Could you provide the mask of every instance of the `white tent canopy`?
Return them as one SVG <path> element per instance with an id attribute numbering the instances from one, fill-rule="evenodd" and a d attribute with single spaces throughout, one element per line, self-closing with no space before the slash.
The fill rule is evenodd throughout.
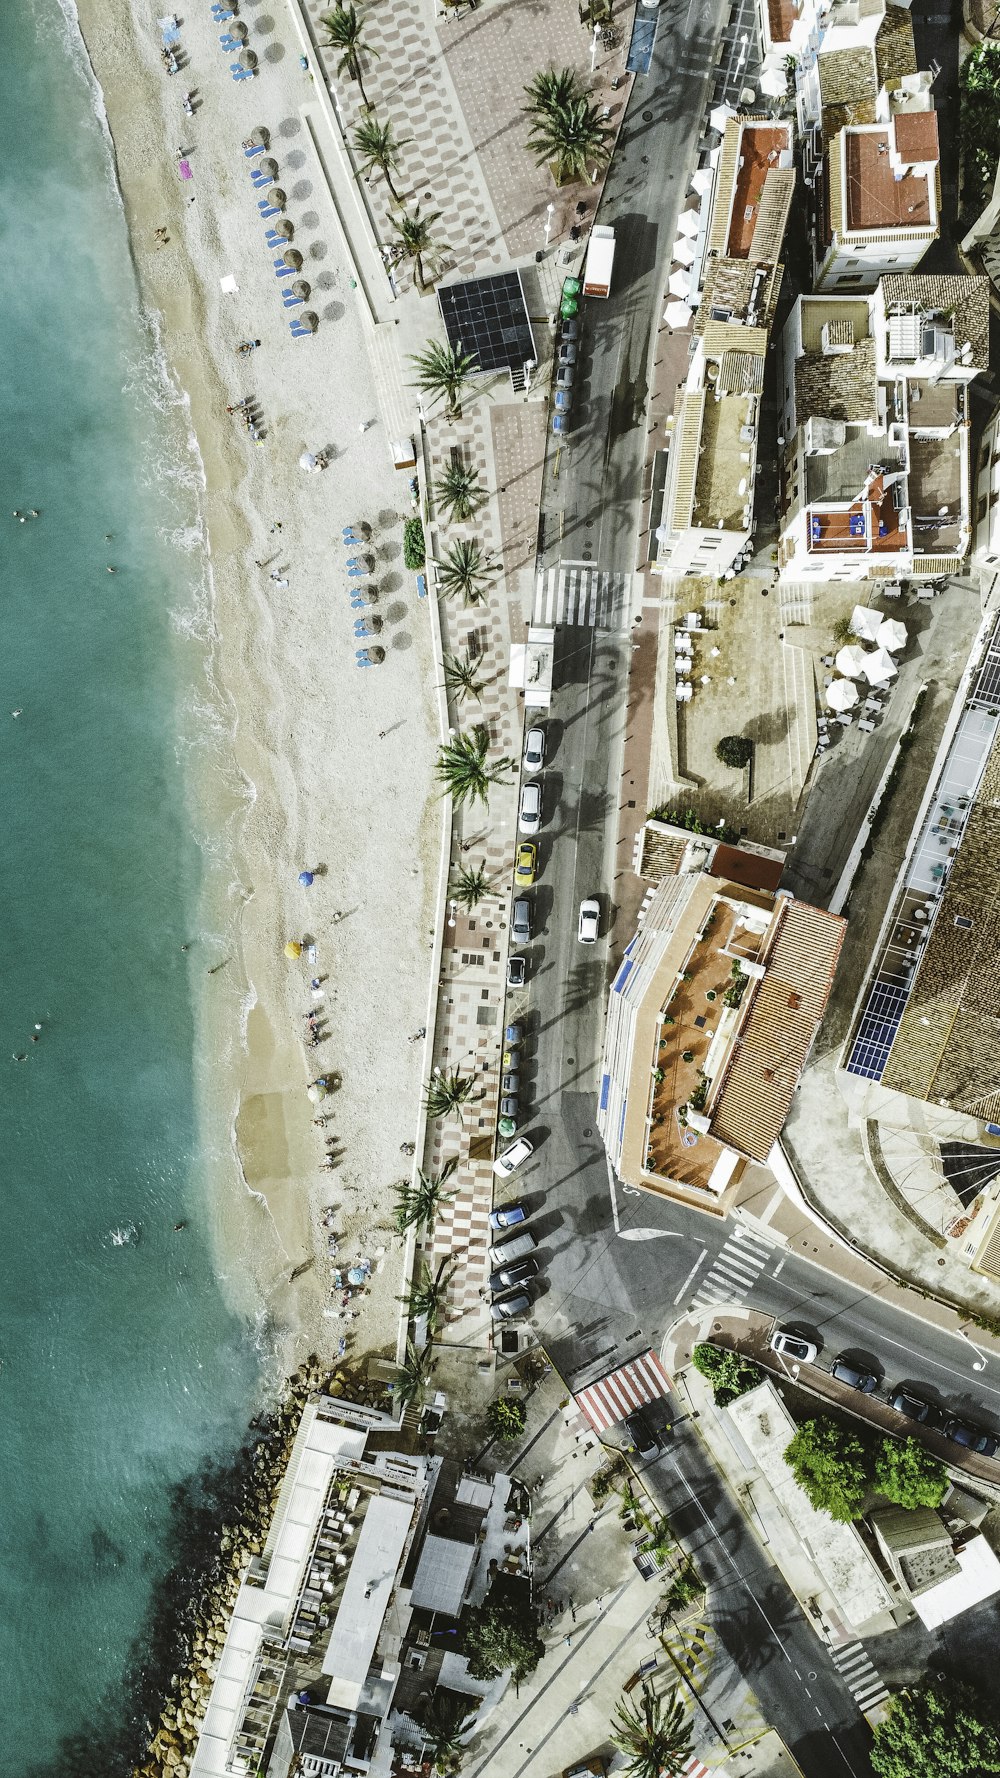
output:
<path id="1" fill-rule="evenodd" d="M 319 467 L 317 456 L 305 449 L 301 454 L 299 460 L 299 467 L 308 472 L 318 471 Z"/>
<path id="2" fill-rule="evenodd" d="M 699 218 L 699 210 L 695 208 L 690 208 L 681 212 L 678 218 L 678 235 L 683 236 L 688 235 L 694 238 L 698 233 L 700 225 Z"/>
<path id="3" fill-rule="evenodd" d="M 852 634 L 866 641 L 875 642 L 879 629 L 883 619 L 883 613 L 871 607 L 856 605 L 850 619 L 850 629 Z"/>
<path id="4" fill-rule="evenodd" d="M 693 241 L 687 238 L 680 238 L 674 244 L 672 254 L 673 262 L 688 267 L 692 265 L 696 256 L 696 249 Z"/>
<path id="5" fill-rule="evenodd" d="M 691 287 L 691 281 L 690 274 L 685 271 L 672 272 L 668 280 L 668 290 L 671 295 L 681 299 L 689 297 Z"/>
<path id="6" fill-rule="evenodd" d="M 898 670 L 891 656 L 883 646 L 865 657 L 864 673 L 870 685 L 884 684 L 896 676 Z"/>
<path id="7" fill-rule="evenodd" d="M 826 691 L 826 702 L 829 708 L 837 712 L 846 712 L 857 704 L 859 695 L 856 686 L 848 679 L 838 679 L 833 681 Z"/>
<path id="8" fill-rule="evenodd" d="M 734 114 L 732 107 L 722 104 L 714 107 L 710 114 L 709 120 L 710 128 L 723 134 L 729 120 Z"/>
<path id="9" fill-rule="evenodd" d="M 713 183 L 713 174 L 710 167 L 697 168 L 691 177 L 690 188 L 701 196 L 709 192 Z"/>
<path id="10" fill-rule="evenodd" d="M 897 619 L 887 618 L 880 625 L 876 638 L 879 648 L 894 653 L 902 651 L 906 647 L 908 631 L 905 624 Z"/>
<path id="11" fill-rule="evenodd" d="M 779 97 L 784 96 L 788 89 L 788 78 L 784 70 L 773 69 L 765 69 L 760 78 L 760 91 L 767 96 Z"/>
<path id="12" fill-rule="evenodd" d="M 664 314 L 664 321 L 670 328 L 675 329 L 687 326 L 691 320 L 691 310 L 686 303 L 675 300 L 667 304 Z"/>
<path id="13" fill-rule="evenodd" d="M 837 653 L 835 663 L 837 671 L 849 679 L 857 678 L 865 669 L 865 665 L 869 657 L 864 650 L 856 646 L 845 646 Z"/>

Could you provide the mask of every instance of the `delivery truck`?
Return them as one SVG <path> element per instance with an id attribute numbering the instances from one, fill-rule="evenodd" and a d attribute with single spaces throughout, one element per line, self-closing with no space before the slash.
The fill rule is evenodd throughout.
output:
<path id="1" fill-rule="evenodd" d="M 590 234 L 583 278 L 583 296 L 608 298 L 615 250 L 615 236 L 613 227 L 595 224 Z"/>

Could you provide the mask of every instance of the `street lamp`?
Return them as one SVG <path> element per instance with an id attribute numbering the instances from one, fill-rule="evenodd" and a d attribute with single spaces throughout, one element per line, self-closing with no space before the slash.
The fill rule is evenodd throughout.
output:
<path id="1" fill-rule="evenodd" d="M 593 74 L 595 70 L 597 49 L 600 40 L 601 28 L 600 23 L 595 23 L 593 30 L 591 54 L 591 73 Z"/>
<path id="2" fill-rule="evenodd" d="M 977 1358 L 973 1362 L 972 1367 L 974 1371 L 981 1372 L 986 1369 L 987 1359 L 980 1349 L 975 1346 L 965 1328 L 961 1326 L 956 1330 L 967 1342 L 977 1354 Z"/>
<path id="3" fill-rule="evenodd" d="M 553 202 L 549 202 L 546 207 L 546 219 L 544 227 L 546 249 L 549 243 L 553 215 L 555 206 Z"/>
<path id="4" fill-rule="evenodd" d="M 449 902 L 450 915 L 447 923 L 449 928 L 455 928 L 456 924 L 457 904 L 457 900 L 451 899 Z"/>

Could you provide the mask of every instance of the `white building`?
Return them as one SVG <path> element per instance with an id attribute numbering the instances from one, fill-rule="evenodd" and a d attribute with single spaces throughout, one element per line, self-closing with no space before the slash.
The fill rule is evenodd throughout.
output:
<path id="1" fill-rule="evenodd" d="M 820 296 L 799 298 L 782 334 L 780 372 L 781 438 L 784 448 L 779 564 L 785 579 L 855 580 L 938 575 L 958 571 L 971 546 L 971 516 L 968 383 L 988 366 L 989 288 L 984 277 L 884 277 L 872 297 Z"/>
<path id="2" fill-rule="evenodd" d="M 883 91 L 887 120 L 842 128 L 830 143 L 816 181 L 817 213 L 814 246 L 814 287 L 816 291 L 873 289 L 881 274 L 913 271 L 940 232 L 939 149 L 937 114 L 932 108 L 893 110 L 890 96 Z"/>

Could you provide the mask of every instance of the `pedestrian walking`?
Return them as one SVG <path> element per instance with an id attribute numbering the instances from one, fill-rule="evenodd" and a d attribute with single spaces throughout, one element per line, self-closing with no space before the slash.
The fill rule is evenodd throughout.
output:
<path id="1" fill-rule="evenodd" d="M 571 1635 L 567 1634 L 564 1638 L 565 1645 L 568 1647 L 572 1647 L 572 1639 Z"/>
<path id="2" fill-rule="evenodd" d="M 360 422 L 359 429 L 360 433 L 363 434 L 367 431 L 373 422 L 371 419 Z"/>

